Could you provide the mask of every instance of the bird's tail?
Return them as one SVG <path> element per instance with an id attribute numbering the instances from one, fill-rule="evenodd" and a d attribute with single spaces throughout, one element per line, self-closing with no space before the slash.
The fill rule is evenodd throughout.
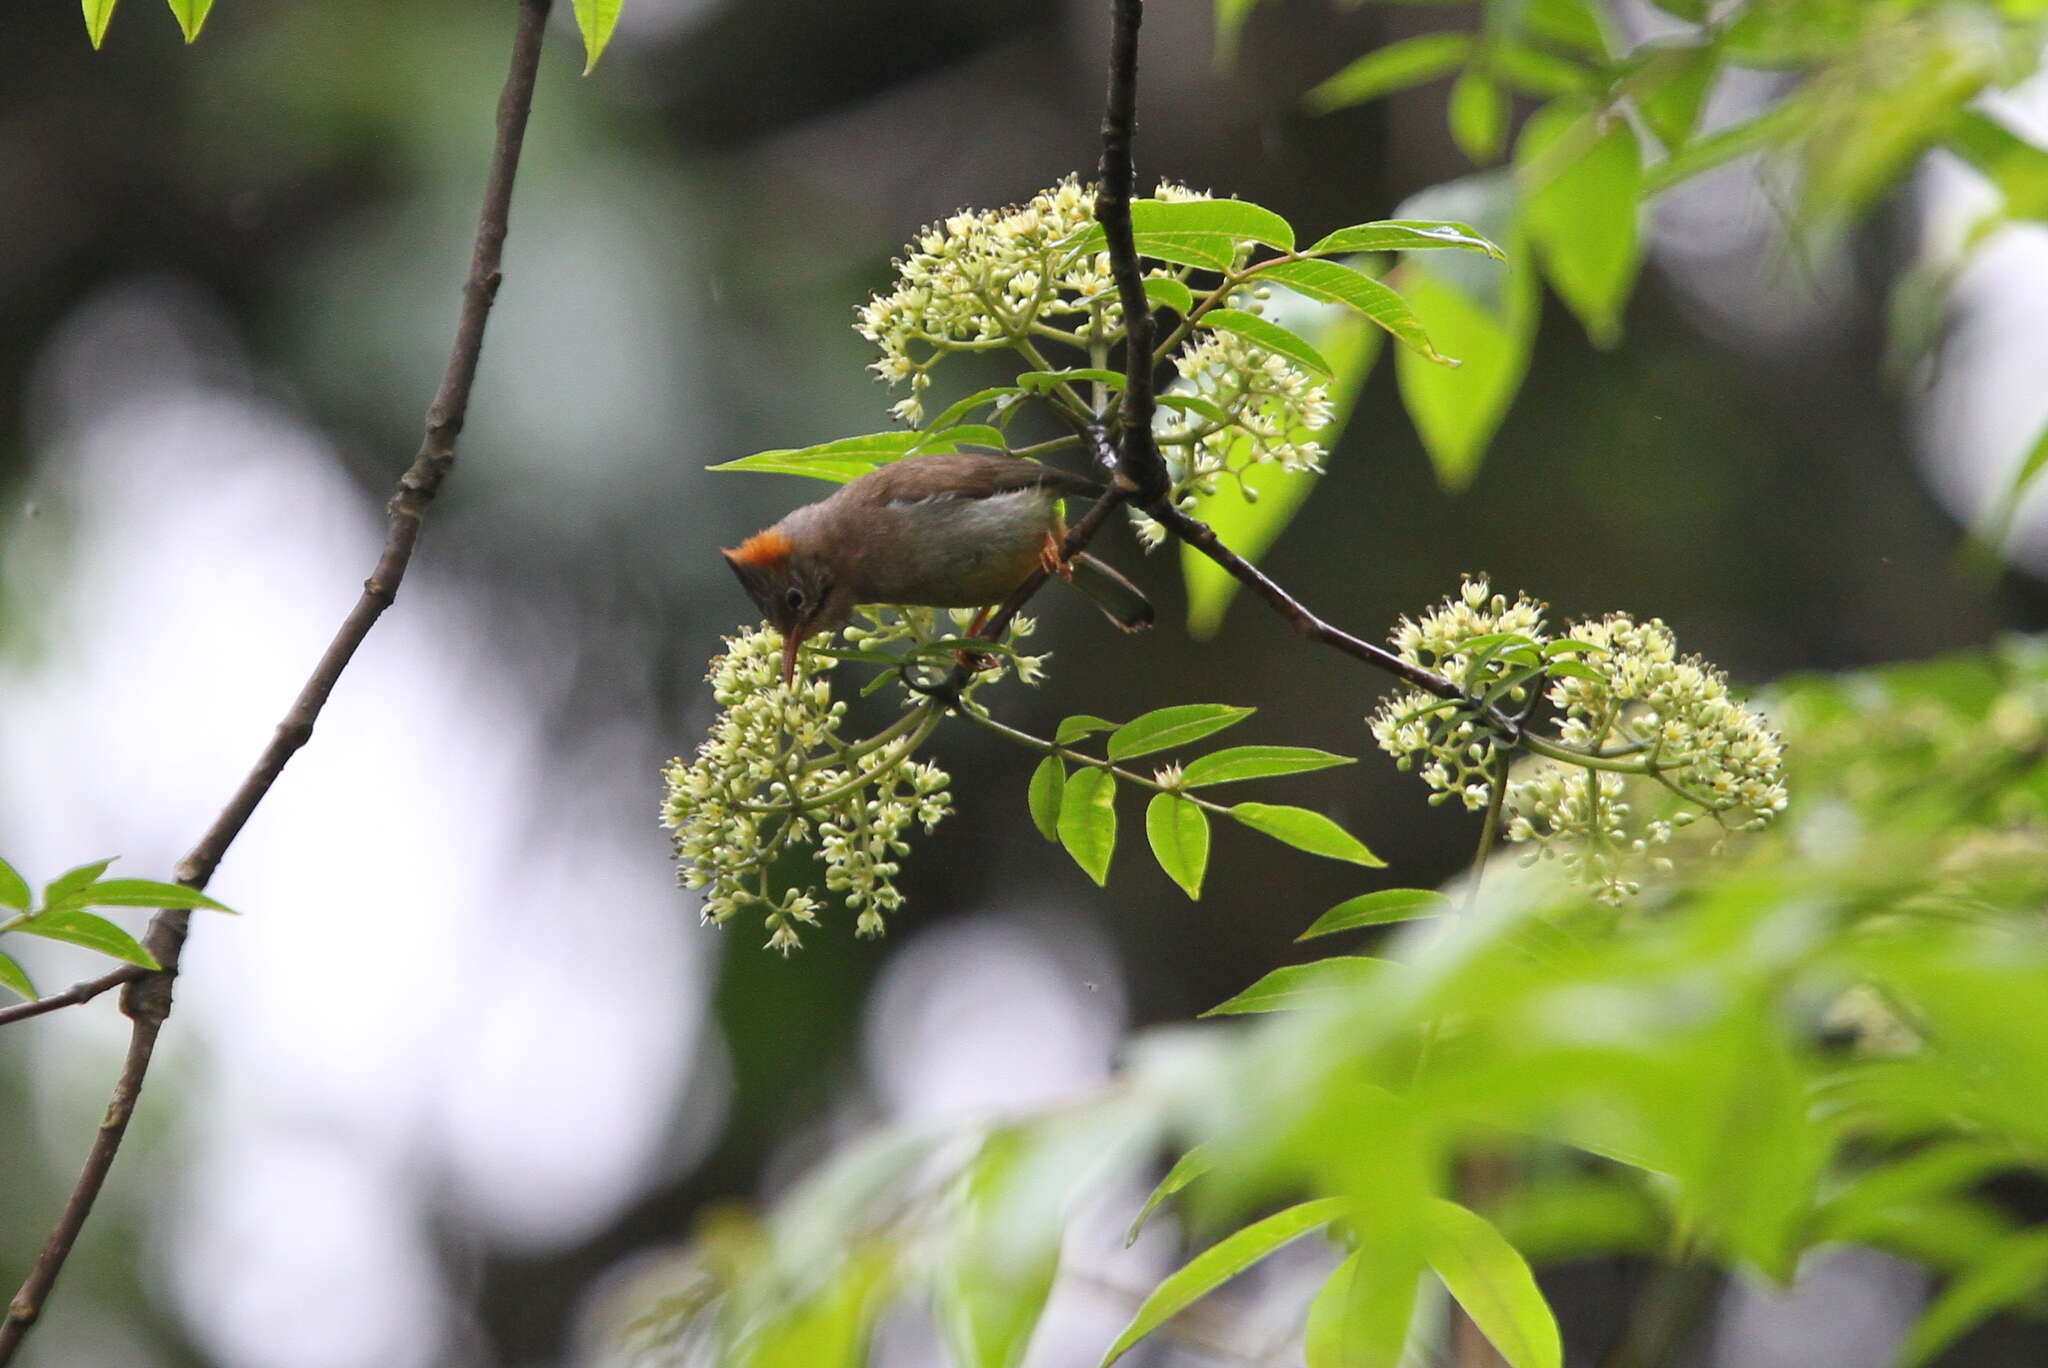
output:
<path id="1" fill-rule="evenodd" d="M 1085 553 L 1075 557 L 1069 564 L 1071 584 L 1085 595 L 1120 628 L 1126 631 L 1136 631 L 1151 627 L 1155 617 L 1153 605 L 1135 585 L 1105 563 Z"/>

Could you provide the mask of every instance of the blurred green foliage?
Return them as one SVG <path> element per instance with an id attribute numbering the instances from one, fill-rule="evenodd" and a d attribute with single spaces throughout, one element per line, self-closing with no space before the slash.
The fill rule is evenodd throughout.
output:
<path id="1" fill-rule="evenodd" d="M 2048 641 L 2015 638 L 1973 655 L 1781 684 L 1769 705 L 1788 733 L 1798 802 L 1786 822 L 1727 861 L 1684 860 L 1623 911 L 1562 889 L 1543 867 L 1493 872 L 1476 904 L 1382 944 L 1380 958 L 1319 961 L 1320 990 L 1242 1006 L 1275 1013 L 1256 1029 L 1177 1030 L 1136 1042 L 1122 1082 L 1091 1102 L 938 1135 L 881 1133 L 835 1157 L 760 1222 L 727 1214 L 676 1265 L 694 1291 L 648 1314 L 640 1333 L 720 1364 L 864 1364 L 869 1327 L 885 1305 L 932 1296 L 962 1365 L 1015 1365 L 1057 1272 L 1058 1252 L 1076 1207 L 1127 1179 L 1164 1145 L 1184 1154 L 1146 1208 L 1168 1203 L 1206 1247 L 1151 1295 L 1104 1362 L 1150 1333 L 1174 1333 L 1173 1314 L 1284 1244 L 1322 1231 L 1334 1264 L 1303 1331 L 1310 1365 L 1395 1363 L 1417 1310 L 1416 1277 L 1431 1273 L 1517 1368 L 1561 1363 L 1558 1330 L 1529 1268 L 1620 1252 L 1685 1265 L 1708 1261 L 1789 1282 L 1808 1250 L 1845 1242 L 1891 1251 L 1950 1279 L 1905 1347 L 1902 1362 L 1925 1363 L 1990 1312 L 2032 1302 L 2047 1270 L 2040 1231 L 2023 1225 L 1986 1190 L 1992 1179 L 2048 1174 L 2048 927 Z M 1475 1164 L 1501 1175 L 1488 1202 L 1464 1196 Z M 1404 894 L 1410 915 L 1445 909 Z"/>

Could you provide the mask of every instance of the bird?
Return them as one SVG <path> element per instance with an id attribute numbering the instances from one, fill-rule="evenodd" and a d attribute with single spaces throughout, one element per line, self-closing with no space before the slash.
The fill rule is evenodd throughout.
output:
<path id="1" fill-rule="evenodd" d="M 798 651 L 805 638 L 846 626 L 857 604 L 880 604 L 989 609 L 1041 568 L 1078 588 L 1120 628 L 1134 632 L 1151 626 L 1155 611 L 1143 593 L 1111 567 L 1086 553 L 1061 561 L 1065 529 L 1059 506 L 1067 496 L 1100 497 L 1103 487 L 1081 476 L 1023 458 L 990 454 L 938 453 L 905 458 L 861 475 L 821 501 L 803 506 L 722 554 L 755 604 L 783 637 L 783 681 L 793 683 Z"/>

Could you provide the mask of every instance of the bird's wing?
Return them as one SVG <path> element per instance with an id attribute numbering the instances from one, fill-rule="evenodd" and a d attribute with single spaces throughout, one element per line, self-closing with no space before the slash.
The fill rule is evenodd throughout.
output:
<path id="1" fill-rule="evenodd" d="M 1016 457 L 963 453 L 942 453 L 909 458 L 881 467 L 848 486 L 848 493 L 880 504 L 905 505 L 940 499 L 983 499 L 1031 488 L 1046 488 L 1060 495 L 1098 496 L 1102 491 L 1100 484 L 1063 470 Z"/>

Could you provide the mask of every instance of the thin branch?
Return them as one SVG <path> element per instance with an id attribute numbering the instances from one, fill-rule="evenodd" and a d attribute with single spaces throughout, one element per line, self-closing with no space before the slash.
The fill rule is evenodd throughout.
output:
<path id="1" fill-rule="evenodd" d="M 87 1002 L 114 988 L 121 987 L 142 977 L 147 971 L 137 966 L 125 964 L 96 978 L 79 982 L 68 989 L 0 1010 L 0 1026 L 34 1017 L 69 1006 Z"/>
<path id="2" fill-rule="evenodd" d="M 1103 227 L 1126 326 L 1126 381 L 1122 405 L 1122 460 L 1115 487 L 1126 488 L 1142 507 L 1166 495 L 1171 480 L 1153 438 L 1153 362 L 1154 320 L 1143 287 L 1142 269 L 1134 245 L 1131 208 L 1136 179 L 1133 149 L 1135 131 L 1138 35 L 1143 16 L 1143 0 L 1112 0 L 1113 27 L 1095 216 Z"/>
<path id="3" fill-rule="evenodd" d="M 509 71 L 498 106 L 495 138 L 469 271 L 448 364 L 426 418 L 424 442 L 388 506 L 389 522 L 386 544 L 361 594 L 253 768 L 211 826 L 177 868 L 178 882 L 201 889 L 294 753 L 308 741 L 321 710 L 358 647 L 395 596 L 410 561 L 424 516 L 453 465 L 483 342 L 485 324 L 498 288 L 512 189 L 531 105 L 550 0 L 521 0 Z M 133 1020 L 130 1044 L 105 1117 L 62 1213 L 0 1325 L 0 1365 L 8 1364 L 38 1317 L 108 1175 L 145 1079 L 159 1032 L 168 1015 L 189 913 L 167 909 L 153 917 L 145 943 L 164 968 L 127 981 L 122 1008 Z"/>
<path id="4" fill-rule="evenodd" d="M 1387 672 L 1436 697 L 1448 700 L 1463 700 L 1468 696 L 1453 681 L 1411 662 L 1386 649 L 1345 632 L 1319 618 L 1263 572 L 1223 543 L 1210 527 L 1163 500 L 1145 510 L 1182 540 L 1252 589 L 1303 636 L 1332 647 Z M 1505 736 L 1516 737 L 1520 731 L 1509 718 L 1495 714 Z"/>

